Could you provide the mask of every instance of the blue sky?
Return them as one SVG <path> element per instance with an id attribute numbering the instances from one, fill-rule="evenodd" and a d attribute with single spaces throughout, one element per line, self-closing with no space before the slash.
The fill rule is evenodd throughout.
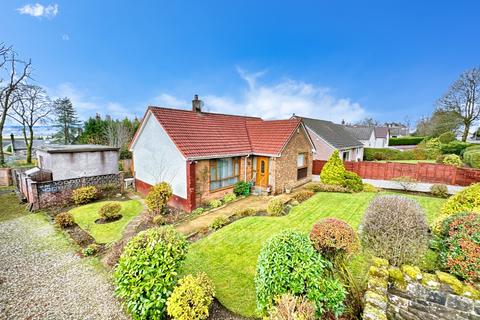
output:
<path id="1" fill-rule="evenodd" d="M 402 121 L 407 116 L 413 120 L 432 111 L 435 102 L 463 70 L 480 65 L 480 46 L 478 17 L 480 2 L 474 1 L 172 1 L 54 1 L 4 1 L 0 3 L 0 41 L 13 45 L 21 56 L 31 58 L 34 64 L 36 81 L 47 88 L 52 96 L 69 96 L 83 118 L 98 112 L 121 116 L 142 115 L 147 105 L 152 104 L 176 107 L 188 107 L 193 94 L 199 94 L 210 111 L 259 115 L 268 118 L 286 117 L 293 113 L 326 119 L 356 121 L 368 115 L 383 121 L 392 120 Z"/>

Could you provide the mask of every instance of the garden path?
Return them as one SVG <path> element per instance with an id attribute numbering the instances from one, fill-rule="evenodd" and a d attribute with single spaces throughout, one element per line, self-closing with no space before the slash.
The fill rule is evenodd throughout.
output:
<path id="1" fill-rule="evenodd" d="M 0 223 L 0 319 L 129 319 L 123 312 L 120 303 L 115 299 L 112 285 L 109 281 L 108 276 L 101 267 L 96 259 L 87 258 L 83 259 L 76 255 L 74 249 L 63 234 L 59 233 L 47 220 L 45 216 L 38 214 L 29 214 L 12 219 Z"/>
<path id="2" fill-rule="evenodd" d="M 262 211 L 266 210 L 267 204 L 270 198 L 265 196 L 254 196 L 252 195 L 245 198 L 238 200 L 223 207 L 218 209 L 214 209 L 207 212 L 189 221 L 186 221 L 176 226 L 177 230 L 188 236 L 193 234 L 205 228 L 208 228 L 214 220 L 218 217 L 229 217 L 235 214 L 236 211 L 240 209 L 244 209 L 248 208 L 257 209 Z"/>

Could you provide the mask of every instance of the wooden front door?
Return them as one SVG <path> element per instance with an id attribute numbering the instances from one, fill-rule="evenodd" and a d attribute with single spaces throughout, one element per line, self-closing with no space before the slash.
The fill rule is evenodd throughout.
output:
<path id="1" fill-rule="evenodd" d="M 269 158 L 267 157 L 257 157 L 256 172 L 257 172 L 256 177 L 256 185 L 262 187 L 267 187 L 268 185 L 269 171 Z"/>

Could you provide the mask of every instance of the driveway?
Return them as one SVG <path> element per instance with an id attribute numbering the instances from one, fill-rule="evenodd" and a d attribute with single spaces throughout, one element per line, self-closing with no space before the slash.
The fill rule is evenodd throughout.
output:
<path id="1" fill-rule="evenodd" d="M 123 312 L 120 303 L 114 298 L 112 286 L 106 274 L 96 259 L 82 259 L 75 254 L 72 244 L 47 221 L 45 217 L 39 214 L 29 214 L 5 221 L 0 222 L 0 319 L 129 319 Z"/>

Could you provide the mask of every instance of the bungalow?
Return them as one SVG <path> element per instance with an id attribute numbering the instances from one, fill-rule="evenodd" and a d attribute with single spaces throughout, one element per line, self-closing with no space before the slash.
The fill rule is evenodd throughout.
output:
<path id="1" fill-rule="evenodd" d="M 388 147 L 389 141 L 389 135 L 390 137 L 389 131 L 387 127 L 360 126 L 345 126 L 345 128 L 350 134 L 363 143 L 364 147 L 375 148 L 384 148 Z"/>
<path id="2" fill-rule="evenodd" d="M 192 103 L 192 110 L 183 110 L 158 107 L 149 107 L 130 145 L 133 156 L 135 183 L 137 190 L 142 193 L 147 193 L 150 187 L 158 182 L 165 181 L 170 182 L 174 194 L 169 203 L 190 212 L 205 201 L 222 197 L 233 190 L 234 185 L 239 181 L 250 181 L 258 191 L 270 191 L 274 194 L 283 193 L 286 187 L 295 187 L 311 180 L 313 144 L 302 121 L 298 119 L 264 121 L 260 118 L 203 112 L 201 100 L 196 95 Z"/>
<path id="3" fill-rule="evenodd" d="M 316 149 L 313 155 L 313 160 L 328 160 L 334 151 L 338 150 L 341 158 L 345 161 L 361 161 L 363 158 L 364 147 L 362 142 L 353 137 L 343 126 L 329 121 L 302 117 L 298 117 L 303 121 L 311 137 Z"/>

